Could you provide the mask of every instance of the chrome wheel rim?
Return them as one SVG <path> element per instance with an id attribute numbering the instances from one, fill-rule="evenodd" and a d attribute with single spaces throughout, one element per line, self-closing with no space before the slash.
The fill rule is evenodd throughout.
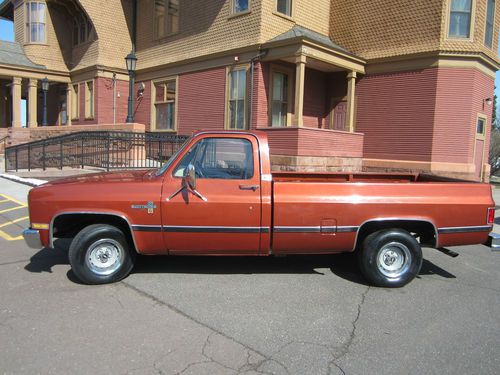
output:
<path id="1" fill-rule="evenodd" d="M 120 267 L 122 263 L 124 250 L 122 245 L 114 239 L 101 239 L 90 246 L 86 254 L 86 266 L 94 273 L 101 276 L 107 276 L 117 271 Z"/>
<path id="2" fill-rule="evenodd" d="M 379 271 L 385 276 L 391 278 L 398 278 L 408 271 L 411 263 L 411 254 L 409 248 L 403 244 L 398 242 L 392 242 L 383 246 L 379 252 L 377 258 L 377 266 Z"/>

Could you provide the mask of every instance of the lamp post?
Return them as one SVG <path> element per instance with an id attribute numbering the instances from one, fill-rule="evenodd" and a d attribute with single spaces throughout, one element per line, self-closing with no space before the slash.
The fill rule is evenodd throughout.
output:
<path id="1" fill-rule="evenodd" d="M 41 82 L 42 89 L 43 95 L 43 109 L 42 122 L 42 126 L 46 126 L 48 125 L 47 116 L 47 93 L 49 89 L 49 81 L 46 76 L 46 78 L 42 79 Z"/>
<path id="2" fill-rule="evenodd" d="M 126 66 L 128 71 L 129 77 L 129 87 L 128 110 L 128 114 L 126 119 L 126 123 L 133 123 L 134 121 L 133 113 L 134 101 L 134 93 L 133 95 L 135 80 L 135 74 L 137 59 L 133 51 L 127 55 L 125 59 L 126 61 Z"/>

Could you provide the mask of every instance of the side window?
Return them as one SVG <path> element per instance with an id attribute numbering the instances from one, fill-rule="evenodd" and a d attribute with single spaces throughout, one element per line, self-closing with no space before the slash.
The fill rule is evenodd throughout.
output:
<path id="1" fill-rule="evenodd" d="M 254 174 L 254 166 L 252 148 L 251 142 L 245 139 L 227 138 L 206 138 L 196 143 L 183 158 L 174 171 L 174 177 L 182 177 L 188 165 L 193 164 L 195 168 L 197 177 L 204 179 L 251 179 Z"/>

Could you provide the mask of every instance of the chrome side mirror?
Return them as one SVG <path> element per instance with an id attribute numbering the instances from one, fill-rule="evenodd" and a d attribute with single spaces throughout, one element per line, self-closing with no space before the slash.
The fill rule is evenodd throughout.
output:
<path id="1" fill-rule="evenodd" d="M 195 168 L 193 164 L 189 164 L 186 169 L 184 176 L 184 180 L 187 186 L 193 190 L 196 190 L 196 173 Z"/>

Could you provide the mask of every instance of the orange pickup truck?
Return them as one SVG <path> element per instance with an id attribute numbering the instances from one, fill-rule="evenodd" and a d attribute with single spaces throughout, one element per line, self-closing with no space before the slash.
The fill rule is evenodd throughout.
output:
<path id="1" fill-rule="evenodd" d="M 53 181 L 31 190 L 29 196 L 30 228 L 24 231 L 25 241 L 32 247 L 53 247 L 54 239 L 64 237 L 73 238 L 69 251 L 69 260 L 75 274 L 82 282 L 93 284 L 114 282 L 127 276 L 132 270 L 136 254 L 215 255 L 263 256 L 291 254 L 319 254 L 357 252 L 361 271 L 370 284 L 386 287 L 400 287 L 411 281 L 419 272 L 422 262 L 421 246 L 437 248 L 456 245 L 483 244 L 487 242 L 494 221 L 494 204 L 490 185 L 413 174 L 333 173 L 313 173 L 271 172 L 268 142 L 264 132 L 199 132 L 193 136 L 158 170 L 102 173 Z"/>

